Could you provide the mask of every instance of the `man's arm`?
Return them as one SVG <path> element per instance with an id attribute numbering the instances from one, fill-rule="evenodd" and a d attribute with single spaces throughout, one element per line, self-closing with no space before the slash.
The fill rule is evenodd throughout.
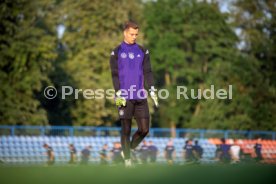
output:
<path id="1" fill-rule="evenodd" d="M 110 65 L 112 78 L 113 84 L 115 91 L 116 92 L 120 90 L 119 74 L 118 67 L 118 61 L 117 52 L 117 48 L 113 50 L 110 57 Z"/>
<path id="2" fill-rule="evenodd" d="M 152 72 L 150 60 L 150 55 L 148 50 L 146 49 L 144 57 L 143 66 L 143 71 L 145 80 L 148 86 L 148 88 L 152 88 L 150 87 L 154 86 L 153 74 Z"/>
<path id="3" fill-rule="evenodd" d="M 149 51 L 146 48 L 146 51 L 144 53 L 143 70 L 144 77 L 150 92 L 150 95 L 153 100 L 156 107 L 160 106 L 158 104 L 158 98 L 156 94 L 156 90 L 157 91 L 154 86 L 153 74 L 152 71 L 151 67 Z"/>

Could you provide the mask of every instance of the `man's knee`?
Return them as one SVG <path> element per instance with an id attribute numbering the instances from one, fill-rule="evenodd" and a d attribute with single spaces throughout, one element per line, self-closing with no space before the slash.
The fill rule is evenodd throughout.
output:
<path id="1" fill-rule="evenodd" d="M 148 128 L 145 128 L 138 130 L 138 133 L 143 136 L 146 136 L 148 134 L 149 130 Z"/>

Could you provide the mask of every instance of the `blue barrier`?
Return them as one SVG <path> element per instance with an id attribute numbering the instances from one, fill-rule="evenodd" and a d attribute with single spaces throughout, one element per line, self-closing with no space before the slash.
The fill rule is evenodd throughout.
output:
<path id="1" fill-rule="evenodd" d="M 41 136 L 98 136 L 96 137 L 105 136 L 120 136 L 120 127 L 98 127 L 88 126 L 84 127 L 80 126 L 18 126 L 0 125 L 0 135 L 18 136 L 22 135 Z M 235 138 L 254 139 L 257 137 L 262 137 L 263 139 L 267 139 L 276 140 L 276 132 L 270 131 L 255 131 L 233 130 L 216 130 L 194 129 L 177 129 L 174 131 L 175 137 L 182 138 L 196 138 L 200 139 L 217 137 L 218 138 L 224 137 L 225 138 Z M 150 128 L 148 137 L 171 137 L 172 133 L 172 129 L 168 128 Z M 133 128 L 132 131 L 133 132 L 137 129 Z"/>

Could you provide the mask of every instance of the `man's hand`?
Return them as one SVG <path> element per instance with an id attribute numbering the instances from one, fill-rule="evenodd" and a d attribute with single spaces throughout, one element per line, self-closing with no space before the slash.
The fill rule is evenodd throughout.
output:
<path id="1" fill-rule="evenodd" d="M 156 107 L 160 106 L 159 105 L 158 102 L 158 98 L 155 92 L 156 91 L 158 91 L 153 87 L 155 86 L 151 86 L 151 89 L 148 91 L 150 91 L 150 95 L 153 100 Z"/>
<path id="2" fill-rule="evenodd" d="M 115 102 L 117 107 L 126 106 L 126 99 L 123 97 L 121 97 L 121 91 L 120 90 L 116 92 Z"/>

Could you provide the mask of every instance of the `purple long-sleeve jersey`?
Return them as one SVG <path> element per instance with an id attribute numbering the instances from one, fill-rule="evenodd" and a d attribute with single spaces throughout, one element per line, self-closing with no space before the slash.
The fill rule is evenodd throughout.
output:
<path id="1" fill-rule="evenodd" d="M 114 49 L 111 54 L 110 61 L 111 70 L 113 83 L 115 91 L 121 90 L 122 94 L 121 96 L 127 99 L 142 99 L 146 98 L 146 94 L 144 90 L 144 81 L 148 82 L 147 83 L 148 87 L 153 86 L 153 77 L 151 69 L 149 54 L 148 50 L 135 43 L 136 44 L 129 44 L 122 42 L 119 46 Z"/>

